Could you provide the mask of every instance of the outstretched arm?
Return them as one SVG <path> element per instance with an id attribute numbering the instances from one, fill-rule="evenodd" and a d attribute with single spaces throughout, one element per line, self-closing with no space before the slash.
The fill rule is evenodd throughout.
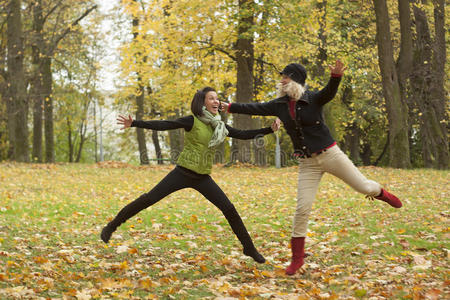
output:
<path id="1" fill-rule="evenodd" d="M 117 120 L 119 125 L 123 125 L 122 130 L 130 127 L 134 127 L 143 128 L 162 131 L 163 130 L 169 130 L 181 128 L 185 129 L 187 131 L 191 131 L 194 121 L 193 116 L 188 116 L 173 120 L 153 120 L 149 121 L 137 120 L 133 120 L 129 114 L 128 119 L 120 114 Z"/>
<path id="2" fill-rule="evenodd" d="M 276 116 L 276 109 L 274 101 L 259 103 L 231 103 L 221 102 L 221 106 L 222 110 L 227 112 L 234 113 L 246 114 L 251 115 L 272 116 Z"/>
<path id="3" fill-rule="evenodd" d="M 272 123 L 271 127 L 261 128 L 262 129 L 248 130 L 241 130 L 231 127 L 227 125 L 226 126 L 229 132 L 228 136 L 232 138 L 241 139 L 243 140 L 252 139 L 258 136 L 260 136 L 275 132 L 276 131 L 280 128 L 280 123 L 282 122 L 278 118 Z"/>
<path id="4" fill-rule="evenodd" d="M 329 68 L 331 72 L 331 77 L 328 83 L 324 88 L 314 95 L 314 96 L 321 105 L 324 105 L 333 99 L 337 92 L 339 84 L 341 80 L 341 78 L 346 68 L 343 63 L 339 60 L 337 60 L 334 66 L 329 65 Z"/>

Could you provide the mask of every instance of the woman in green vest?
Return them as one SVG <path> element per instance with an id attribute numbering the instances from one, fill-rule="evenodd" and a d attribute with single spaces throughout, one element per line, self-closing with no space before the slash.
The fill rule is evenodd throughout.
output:
<path id="1" fill-rule="evenodd" d="M 204 196 L 222 212 L 229 223 L 233 231 L 243 246 L 243 253 L 259 263 L 264 263 L 265 259 L 256 249 L 247 230 L 234 206 L 216 183 L 210 176 L 214 155 L 215 146 L 221 144 L 227 136 L 239 139 L 250 139 L 271 133 L 279 129 L 280 122 L 277 118 L 270 127 L 254 130 L 241 130 L 235 129 L 225 124 L 218 113 L 220 102 L 214 88 L 206 87 L 196 93 L 191 103 L 192 115 L 173 120 L 157 121 L 159 120 L 149 121 L 134 120 L 130 117 L 119 116 L 118 124 L 123 125 L 123 129 L 131 127 L 147 128 L 154 130 L 167 130 L 181 128 L 185 130 L 184 148 L 178 158 L 176 167 L 149 192 L 144 194 L 124 207 L 111 222 L 104 227 L 101 233 L 101 239 L 107 244 L 113 232 L 122 224 L 142 210 L 147 208 L 173 192 L 186 188 L 193 188 Z"/>

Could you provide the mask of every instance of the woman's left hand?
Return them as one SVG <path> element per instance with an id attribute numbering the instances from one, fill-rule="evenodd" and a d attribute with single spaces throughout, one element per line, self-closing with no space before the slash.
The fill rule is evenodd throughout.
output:
<path id="1" fill-rule="evenodd" d="M 335 65 L 333 66 L 329 65 L 329 68 L 332 74 L 337 75 L 338 75 L 342 76 L 346 68 L 342 62 L 338 59 L 335 63 Z"/>
<path id="2" fill-rule="evenodd" d="M 271 127 L 274 133 L 275 132 L 280 128 L 281 121 L 278 117 L 272 124 Z"/>
<path id="3" fill-rule="evenodd" d="M 222 101 L 220 101 L 220 108 L 222 112 L 228 112 L 228 107 L 230 104 L 226 102 Z"/>

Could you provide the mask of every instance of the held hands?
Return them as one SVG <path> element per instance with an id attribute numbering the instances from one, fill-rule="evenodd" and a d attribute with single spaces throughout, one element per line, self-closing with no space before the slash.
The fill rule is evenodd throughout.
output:
<path id="1" fill-rule="evenodd" d="M 280 129 L 281 124 L 281 120 L 278 118 L 271 124 L 271 129 L 275 132 Z M 228 106 L 231 104 L 226 102 L 221 101 L 220 103 L 220 107 L 221 111 L 226 112 L 227 112 L 228 108 Z"/>
<path id="2" fill-rule="evenodd" d="M 272 123 L 271 127 L 274 133 L 275 132 L 280 128 L 281 120 L 279 118 L 275 118 L 277 119 Z"/>
<path id="3" fill-rule="evenodd" d="M 335 63 L 335 65 L 333 66 L 330 65 L 328 66 L 332 74 L 338 75 L 342 76 L 346 68 L 342 62 L 338 59 Z"/>
<path id="4" fill-rule="evenodd" d="M 121 125 L 123 125 L 124 126 L 120 129 L 125 129 L 131 127 L 131 125 L 133 121 L 132 117 L 129 114 L 128 118 L 125 117 L 121 115 L 119 115 L 119 117 L 117 119 L 118 123 L 116 124 Z"/>

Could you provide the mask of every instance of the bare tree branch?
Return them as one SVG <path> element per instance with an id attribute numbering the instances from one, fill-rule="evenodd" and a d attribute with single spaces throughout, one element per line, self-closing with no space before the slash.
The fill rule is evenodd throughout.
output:
<path id="1" fill-rule="evenodd" d="M 48 17 L 59 7 L 63 0 L 61 0 L 51 9 L 50 9 L 48 13 L 44 16 L 43 17 L 43 23 L 45 23 Z"/>
<path id="2" fill-rule="evenodd" d="M 225 54 L 229 57 L 234 61 L 236 61 L 236 57 L 230 53 L 231 52 L 227 50 L 221 47 L 222 46 L 215 45 L 208 41 L 191 41 L 191 43 L 194 43 L 205 44 L 209 46 L 202 49 L 211 49 Z M 269 62 L 266 61 L 260 58 L 255 58 L 255 61 L 267 65 L 271 67 L 276 71 L 279 72 L 278 68 L 273 63 Z"/>
<path id="3" fill-rule="evenodd" d="M 69 80 L 72 80 L 72 74 L 70 70 L 65 64 L 64 62 L 56 58 L 53 58 L 53 60 L 62 66 L 68 73 Z"/>
<path id="4" fill-rule="evenodd" d="M 63 31 L 55 40 L 53 44 L 52 46 L 51 44 L 51 50 L 50 52 L 52 53 L 59 43 L 72 29 L 72 27 L 74 27 L 84 18 L 91 12 L 98 7 L 95 5 L 85 11 L 85 13 L 78 18 Z"/>

